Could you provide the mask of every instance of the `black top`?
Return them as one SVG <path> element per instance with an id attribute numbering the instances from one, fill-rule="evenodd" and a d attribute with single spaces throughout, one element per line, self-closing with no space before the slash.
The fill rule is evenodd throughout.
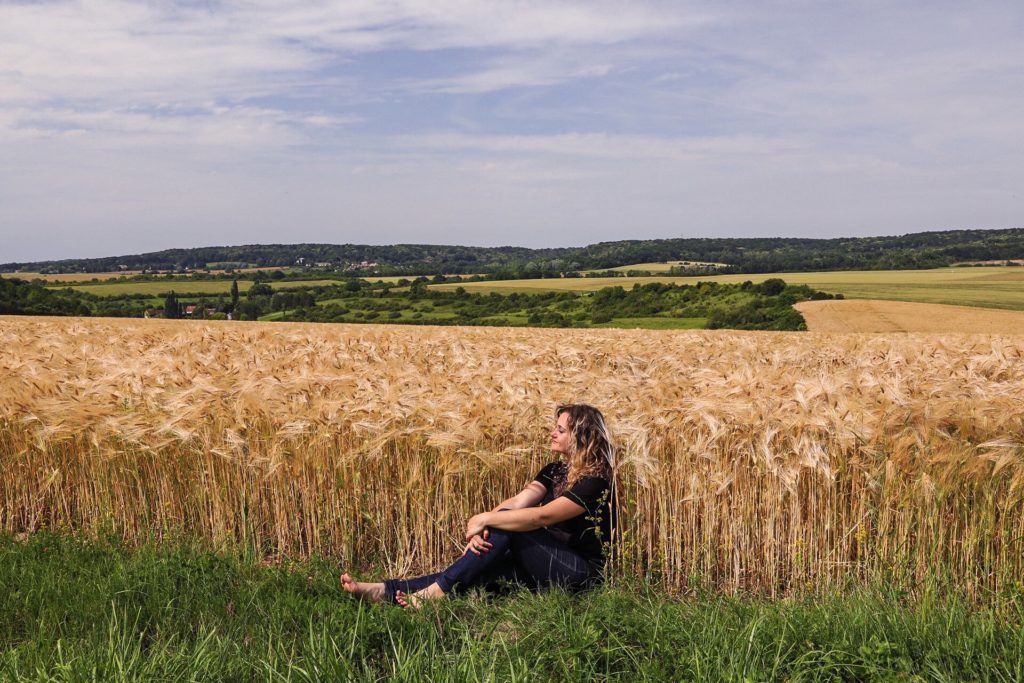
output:
<path id="1" fill-rule="evenodd" d="M 560 497 L 564 496 L 584 508 L 585 512 L 574 518 L 549 526 L 548 530 L 582 556 L 597 570 L 602 570 L 605 562 L 605 544 L 611 543 L 614 527 L 613 512 L 615 508 L 614 493 L 607 478 L 594 476 L 585 476 L 563 491 Z M 540 504 L 544 505 L 555 499 L 554 492 L 557 485 L 564 482 L 567 472 L 567 464 L 560 462 L 554 462 L 545 466 L 534 478 L 547 489 Z"/>

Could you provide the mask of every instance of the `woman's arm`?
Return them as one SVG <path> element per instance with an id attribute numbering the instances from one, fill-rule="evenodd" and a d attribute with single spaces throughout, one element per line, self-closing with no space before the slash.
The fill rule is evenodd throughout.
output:
<path id="1" fill-rule="evenodd" d="M 467 522 L 466 538 L 469 539 L 489 527 L 513 531 L 528 531 L 552 525 L 578 516 L 587 510 L 564 496 L 558 498 L 543 506 L 482 513 L 474 516 Z"/>
<path id="2" fill-rule="evenodd" d="M 493 508 L 491 512 L 496 512 L 502 508 L 513 510 L 536 506 L 543 498 L 546 492 L 546 488 L 538 481 L 531 481 L 524 489 L 517 494 L 503 501 Z"/>
<path id="3" fill-rule="evenodd" d="M 508 510 L 516 510 L 533 507 L 542 500 L 546 492 L 546 488 L 539 481 L 532 481 L 519 493 L 499 503 L 491 512 L 496 512 L 503 509 Z M 488 532 L 485 527 L 475 534 L 467 535 L 467 544 L 463 550 L 464 554 L 467 550 L 479 556 L 483 552 L 488 552 L 492 546 L 488 540 Z"/>

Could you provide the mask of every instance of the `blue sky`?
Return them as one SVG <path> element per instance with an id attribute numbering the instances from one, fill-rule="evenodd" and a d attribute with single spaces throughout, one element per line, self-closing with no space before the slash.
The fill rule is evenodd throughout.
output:
<path id="1" fill-rule="evenodd" d="M 439 243 L 484 245 L 565 246 L 632 238 L 719 236 L 856 236 L 958 228 L 1020 227 L 1024 219 L 1024 7 L 1018 2 L 471 2 L 460 0 L 376 2 L 5 2 L 0 2 L 0 262 L 124 254 L 165 248 L 263 242 Z"/>

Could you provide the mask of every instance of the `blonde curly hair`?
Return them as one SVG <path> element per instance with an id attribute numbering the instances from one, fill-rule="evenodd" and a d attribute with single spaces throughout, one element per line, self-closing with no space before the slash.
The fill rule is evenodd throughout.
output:
<path id="1" fill-rule="evenodd" d="M 615 467 L 615 449 L 602 413 L 596 408 L 587 404 L 566 404 L 558 406 L 555 412 L 556 421 L 563 413 L 568 413 L 568 426 L 570 434 L 566 476 L 556 492 L 559 495 L 563 490 L 583 477 L 592 476 L 602 477 L 611 481 Z"/>

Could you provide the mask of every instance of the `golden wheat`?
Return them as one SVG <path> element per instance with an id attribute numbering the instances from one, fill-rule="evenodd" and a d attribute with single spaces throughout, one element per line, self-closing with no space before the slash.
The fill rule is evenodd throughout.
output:
<path id="1" fill-rule="evenodd" d="M 883 333 L 898 332 L 949 333 L 969 331 L 976 333 L 994 333 L 1014 335 L 1024 334 L 1024 312 L 952 305 L 863 299 L 802 301 L 794 306 L 804 315 L 809 330 L 817 332 L 856 332 Z"/>
<path id="2" fill-rule="evenodd" d="M 614 573 L 641 575 L 672 591 L 700 584 L 718 589 L 786 593 L 881 579 L 914 580 L 937 568 L 970 591 L 998 590 L 1024 578 L 1022 485 L 1024 480 L 1024 338 L 990 336 L 560 330 L 16 318 L 0 318 L 0 530 L 17 534 L 51 527 L 92 534 L 114 531 L 131 541 L 184 533 L 215 543 L 242 543 L 264 556 L 330 554 L 353 566 L 383 565 L 395 573 L 437 567 L 457 554 L 465 519 L 516 491 L 550 458 L 544 447 L 554 405 L 584 400 L 602 408 L 619 443 L 628 510 Z"/>

